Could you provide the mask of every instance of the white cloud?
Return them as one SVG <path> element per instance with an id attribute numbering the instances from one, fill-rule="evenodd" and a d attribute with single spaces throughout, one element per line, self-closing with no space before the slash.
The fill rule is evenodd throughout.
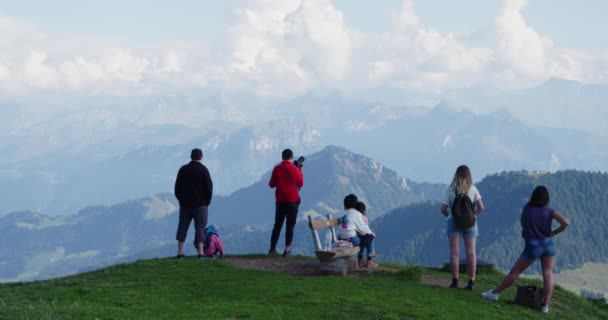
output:
<path id="1" fill-rule="evenodd" d="M 301 1 L 297 0 L 277 0 L 273 1 L 253 1 L 249 7 L 235 10 L 236 22 L 229 31 L 231 43 L 231 58 L 228 62 L 228 68 L 234 75 L 241 87 L 248 88 L 261 95 L 271 95 L 296 94 L 304 92 L 314 85 L 334 83 L 343 79 L 348 68 L 351 51 L 351 35 L 344 23 L 342 15 L 328 0 Z"/>
<path id="2" fill-rule="evenodd" d="M 165 72 L 169 73 L 174 72 L 178 72 L 182 70 L 182 65 L 181 60 L 179 56 L 179 54 L 174 51 L 171 51 L 166 53 L 163 57 L 163 63 L 161 68 L 160 69 L 161 72 Z"/>
<path id="3" fill-rule="evenodd" d="M 177 89 L 188 89 L 206 84 L 203 65 L 208 66 L 206 59 L 209 51 L 206 45 L 194 43 L 161 44 L 149 47 L 137 47 L 108 39 L 54 36 L 47 34 L 29 22 L 10 17 L 0 15 L 0 93 L 7 96 L 17 96 L 26 97 L 40 93 L 45 94 L 50 91 L 58 93 L 69 93 L 78 92 L 92 94 L 114 95 L 160 93 L 164 88 Z M 184 62 L 182 56 L 186 56 L 187 62 Z"/>
<path id="4" fill-rule="evenodd" d="M 2 81 L 8 78 L 9 78 L 10 74 L 10 70 L 9 70 L 8 66 L 4 65 L 5 64 L 0 63 L 0 81 Z"/>
<path id="5" fill-rule="evenodd" d="M 405 88 L 430 92 L 439 92 L 445 88 L 461 82 L 464 78 L 469 81 L 474 80 L 479 72 L 492 60 L 492 50 L 487 48 L 468 47 L 456 39 L 453 34 L 444 35 L 433 29 L 424 25 L 422 21 L 415 11 L 413 1 L 405 0 L 399 12 L 393 18 L 393 29 L 374 42 L 375 50 L 374 56 L 369 63 L 369 70 L 368 79 L 379 85 L 400 85 Z"/>
<path id="6" fill-rule="evenodd" d="M 550 40 L 541 36 L 531 27 L 525 22 L 522 12 L 527 4 L 527 0 L 507 0 L 504 4 L 496 20 L 497 42 L 497 51 L 498 58 L 508 66 L 512 68 L 514 72 L 519 73 L 525 76 L 536 77 L 542 77 L 545 73 L 547 65 L 547 55 L 553 46 Z"/>
<path id="7" fill-rule="evenodd" d="M 142 78 L 144 73 L 151 63 L 148 59 L 134 56 L 129 50 L 123 49 L 112 49 L 104 54 L 101 59 L 100 63 L 109 79 L 118 79 L 126 82 L 135 83 L 139 82 Z"/>
<path id="8" fill-rule="evenodd" d="M 491 84 L 499 89 L 523 87 L 540 82 L 552 77 L 576 80 L 584 82 L 608 83 L 608 75 L 604 66 L 608 65 L 607 52 L 587 52 L 582 50 L 561 48 L 556 47 L 550 39 L 541 35 L 525 21 L 523 13 L 527 4 L 527 0 L 505 0 L 495 19 L 494 41 L 483 45 L 475 44 L 463 37 L 451 33 L 443 34 L 425 24 L 417 14 L 412 0 L 404 0 L 401 8 L 393 17 L 393 29 L 378 39 L 365 44 L 375 48 L 367 63 L 367 76 L 360 85 L 367 85 L 395 87 L 439 96 L 447 89 L 454 89 Z"/>
<path id="9" fill-rule="evenodd" d="M 548 38 L 540 34 L 526 22 L 523 12 L 528 2 L 527 0 L 506 0 L 503 5 L 496 19 L 496 61 L 498 61 L 500 71 L 494 74 L 495 85 L 499 87 L 505 84 L 525 85 L 531 82 L 538 82 L 553 77 L 580 81 L 590 83 L 608 83 L 608 72 L 600 66 L 606 66 L 608 62 L 606 49 L 602 52 L 596 52 L 567 48 L 559 48 Z"/>
<path id="10" fill-rule="evenodd" d="M 33 86 L 46 88 L 56 86 L 56 81 L 55 70 L 51 67 L 46 64 L 47 54 L 43 52 L 36 51 L 31 53 L 24 66 L 24 75 L 27 82 Z"/>
<path id="11" fill-rule="evenodd" d="M 490 84 L 499 88 L 520 86 L 542 81 L 550 77 L 568 78 L 585 82 L 608 83 L 608 54 L 607 50 L 589 51 L 557 47 L 551 40 L 537 32 L 525 19 L 526 0 L 506 0 L 497 14 L 491 43 L 476 44 L 461 35 L 440 32 L 428 25 L 417 15 L 413 1 L 405 0 L 393 16 L 386 17 L 392 21 L 392 30 L 380 35 L 365 34 L 347 25 L 342 13 L 328 0 L 254 0 L 242 2 L 233 11 L 233 20 L 221 41 L 214 43 L 183 42 L 142 47 L 110 39 L 57 36 L 43 31 L 31 22 L 0 15 L 0 93 L 6 96 L 28 96 L 40 93 L 90 93 L 113 96 L 120 95 L 158 94 L 192 90 L 205 90 L 209 92 L 235 92 L 270 98 L 289 98 L 316 88 L 341 91 L 346 94 L 376 88 L 393 88 L 438 97 L 446 90 Z"/>

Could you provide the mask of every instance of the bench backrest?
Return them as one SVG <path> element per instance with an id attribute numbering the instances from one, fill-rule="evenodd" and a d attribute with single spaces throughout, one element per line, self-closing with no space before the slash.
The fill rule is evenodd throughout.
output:
<path id="1" fill-rule="evenodd" d="M 308 218 L 314 245 L 315 245 L 315 250 L 319 251 L 320 250 L 324 250 L 321 243 L 318 232 L 317 231 L 328 227 L 331 234 L 331 244 L 337 241 L 337 237 L 334 228 L 340 225 L 340 219 L 332 219 L 328 213 L 327 219 L 317 220 L 313 220 L 309 214 Z"/>

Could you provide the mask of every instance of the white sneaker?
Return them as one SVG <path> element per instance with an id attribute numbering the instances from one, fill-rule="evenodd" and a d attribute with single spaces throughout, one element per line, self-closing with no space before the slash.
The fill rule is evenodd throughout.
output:
<path id="1" fill-rule="evenodd" d="M 548 306 L 542 306 L 541 311 L 543 313 L 548 313 L 549 311 L 549 310 Z"/>
<path id="2" fill-rule="evenodd" d="M 481 295 L 483 298 L 494 301 L 498 301 L 499 299 L 500 294 L 495 294 L 491 291 L 493 290 L 488 290 L 490 291 L 483 292 Z"/>

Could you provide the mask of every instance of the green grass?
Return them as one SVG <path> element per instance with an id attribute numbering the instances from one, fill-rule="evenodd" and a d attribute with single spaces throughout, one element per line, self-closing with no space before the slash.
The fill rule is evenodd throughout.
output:
<path id="1" fill-rule="evenodd" d="M 549 315 L 511 305 L 515 289 L 510 289 L 501 296 L 501 302 L 491 302 L 480 299 L 480 292 L 496 284 L 501 278 L 500 274 L 493 273 L 479 276 L 479 287 L 474 293 L 423 284 L 418 281 L 423 273 L 443 277 L 449 276 L 439 270 L 414 267 L 401 267 L 402 271 L 395 273 L 381 272 L 345 278 L 336 276 L 300 277 L 277 273 L 236 268 L 221 260 L 174 259 L 157 259 L 119 265 L 75 276 L 39 282 L 4 284 L 0 285 L 0 319 L 316 319 L 559 319 L 608 319 L 608 306 L 590 302 L 557 287 Z"/>

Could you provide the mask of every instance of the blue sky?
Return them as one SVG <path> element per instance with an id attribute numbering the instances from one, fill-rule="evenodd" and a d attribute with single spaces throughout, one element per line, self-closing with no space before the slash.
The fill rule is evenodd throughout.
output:
<path id="1" fill-rule="evenodd" d="M 114 0 L 96 1 L 56 0 L 52 1 L 32 0 L 7 1 L 2 0 L 0 4 L 0 14 L 12 16 L 31 21 L 51 33 L 119 38 L 138 43 L 178 40 L 190 40 L 215 41 L 223 35 L 231 20 L 232 10 L 247 1 L 228 0 L 224 1 L 176 0 L 172 1 L 160 0 Z M 607 48 L 608 44 L 603 32 L 608 29 L 608 23 L 604 15 L 608 10 L 608 1 L 598 0 L 577 1 L 573 0 L 534 0 L 529 2 L 524 12 L 526 19 L 538 32 L 546 35 L 560 46 L 587 49 Z M 414 1 L 417 14 L 429 25 L 444 33 L 452 32 L 456 33 L 471 32 L 491 28 L 495 16 L 501 7 L 502 1 L 492 0 L 462 0 L 456 1 L 434 0 Z M 401 6 L 402 0 L 363 1 L 359 0 L 332 0 L 336 7 L 342 11 L 348 24 L 358 29 L 375 33 L 385 32 L 390 28 L 389 13 Z"/>

